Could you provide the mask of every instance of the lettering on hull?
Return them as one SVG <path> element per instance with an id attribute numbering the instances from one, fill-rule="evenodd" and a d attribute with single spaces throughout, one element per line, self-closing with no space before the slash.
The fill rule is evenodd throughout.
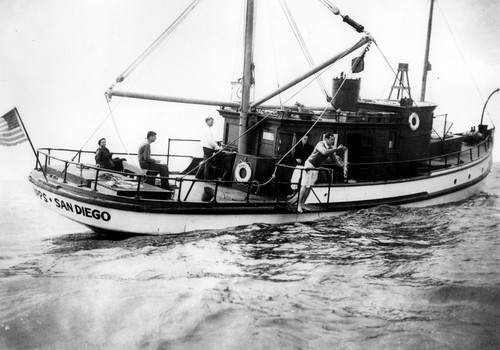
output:
<path id="1" fill-rule="evenodd" d="M 66 199 L 62 199 L 43 192 L 37 189 L 34 189 L 34 192 L 37 198 L 38 198 L 45 203 L 52 205 L 56 208 L 63 211 L 69 212 L 99 221 L 100 220 L 107 222 L 111 220 L 111 215 L 108 211 L 103 211 L 75 203 Z"/>

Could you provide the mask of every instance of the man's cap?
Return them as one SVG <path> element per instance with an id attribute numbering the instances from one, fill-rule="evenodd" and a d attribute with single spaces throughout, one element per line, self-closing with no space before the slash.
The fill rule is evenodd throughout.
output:
<path id="1" fill-rule="evenodd" d="M 156 136 L 157 134 L 157 133 L 153 131 L 149 131 L 147 134 L 147 138 L 149 138 L 151 136 Z"/>
<path id="2" fill-rule="evenodd" d="M 214 120 L 214 118 L 210 116 L 206 117 L 205 120 L 206 122 L 210 120 Z"/>

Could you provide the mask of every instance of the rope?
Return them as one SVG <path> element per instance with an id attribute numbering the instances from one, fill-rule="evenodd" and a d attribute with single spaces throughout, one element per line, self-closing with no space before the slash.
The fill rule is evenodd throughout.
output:
<path id="1" fill-rule="evenodd" d="M 80 154 L 83 149 L 95 135 L 97 132 L 106 121 L 109 117 L 111 115 L 111 111 L 102 121 L 94 131 L 84 143 L 71 159 L 71 162 L 74 162 L 75 158 Z M 66 169 L 62 171 L 56 176 L 58 177 L 62 175 Z"/>
<path id="2" fill-rule="evenodd" d="M 236 142 L 242 137 L 257 127 L 261 123 L 271 115 L 266 115 L 259 121 L 255 124 L 249 128 L 242 134 L 227 144 L 221 149 L 214 153 L 211 157 L 207 158 L 207 161 L 211 159 L 223 151 L 230 145 L 234 144 Z M 307 134 L 311 131 L 320 120 L 328 108 L 330 108 L 330 104 L 324 108 L 324 109 L 318 118 L 308 130 L 306 133 Z M 270 179 L 262 184 L 257 183 L 257 187 L 263 186 L 271 182 L 275 177 L 277 166 L 275 169 Z M 282 160 L 294 149 L 300 141 L 299 139 L 288 152 L 278 161 L 276 165 L 279 165 Z M 200 164 L 192 169 L 181 178 L 182 179 L 196 170 L 202 165 Z M 312 80 L 290 98 L 285 102 L 285 103 L 302 90 L 313 82 L 315 80 Z M 345 82 L 345 78 L 337 91 L 333 98 L 335 98 L 338 93 L 341 89 Z M 317 74 L 322 75 L 327 69 L 326 67 L 322 72 Z M 283 103 L 279 106 L 282 107 Z"/>
<path id="3" fill-rule="evenodd" d="M 109 115 L 111 116 L 115 130 L 117 134 L 122 146 L 126 153 L 129 159 L 132 159 L 132 163 L 136 166 L 138 166 L 133 156 L 132 158 L 131 155 L 128 150 L 122 138 L 117 126 L 112 109 L 111 110 L 110 102 L 108 98 L 106 98 L 107 103 L 109 111 L 110 111 Z"/>
<path id="4" fill-rule="evenodd" d="M 266 22 L 269 23 L 269 28 L 273 51 L 273 61 L 275 69 L 274 70 L 276 82 L 276 85 L 278 89 L 280 88 L 280 84 L 279 82 L 280 80 L 278 75 L 278 71 L 277 66 L 278 68 L 276 53 L 276 48 L 275 41 L 276 43 L 275 36 L 275 32 L 273 31 L 272 22 L 269 20 Z M 284 105 L 281 98 L 281 94 L 282 93 L 278 94 L 279 102 L 280 105 Z M 272 17 L 269 15 L 270 11 L 269 6 L 267 6 L 267 11 L 268 19 Z M 265 2 L 266 5 L 268 5 L 268 2 Z"/>
<path id="5" fill-rule="evenodd" d="M 282 156 L 278 161 L 275 166 L 275 168 L 269 180 L 268 180 L 262 184 L 258 185 L 260 186 L 264 186 L 268 184 L 276 177 L 276 173 L 278 166 L 295 148 L 301 141 L 300 138 L 291 148 L 291 149 Z M 315 127 L 318 122 L 322 120 L 322 116 L 325 114 L 327 109 L 331 107 L 329 105 L 325 107 L 320 115 L 317 119 L 305 133 L 305 134 L 309 134 L 311 130 Z M 335 98 L 339 91 L 340 91 L 346 80 L 347 79 L 344 79 L 336 93 L 333 97 L 334 98 Z"/>
<path id="6" fill-rule="evenodd" d="M 207 159 L 207 161 L 213 158 L 221 152 L 223 151 L 229 146 L 235 143 L 242 137 L 254 129 L 261 123 L 270 116 L 268 115 L 266 116 L 265 116 L 259 121 L 255 124 L 249 128 L 235 139 L 230 142 L 222 147 L 221 149 L 216 152 L 211 156 Z M 182 179 L 196 170 L 202 165 L 200 163 L 199 165 L 190 170 L 190 171 L 181 177 L 181 179 Z"/>
<path id="7" fill-rule="evenodd" d="M 310 67 L 314 67 L 315 65 L 314 61 L 310 53 L 304 40 L 298 27 L 288 6 L 285 0 L 280 0 L 281 6 L 286 18 L 290 25 L 295 36 L 304 55 L 310 66 Z M 320 75 L 316 72 L 315 77 L 324 93 L 328 101 L 329 97 L 326 87 Z"/>
<path id="8" fill-rule="evenodd" d="M 439 4 L 439 2 L 436 2 L 438 6 L 440 12 L 449 31 L 455 45 L 464 62 L 464 64 L 478 94 L 484 105 L 484 97 L 483 97 L 472 72 L 464 55 L 454 35 L 450 25 L 445 16 L 444 13 Z M 491 121 L 493 124 L 493 118 L 492 120 L 491 115 L 489 115 Z"/>
<path id="9" fill-rule="evenodd" d="M 138 65 L 144 61 L 168 36 L 172 34 L 175 30 L 182 22 L 191 12 L 201 0 L 194 0 L 168 28 L 147 48 L 139 57 L 116 78 L 117 83 L 121 82 L 130 74 L 136 69 Z"/>
<path id="10" fill-rule="evenodd" d="M 393 68 L 386 57 L 377 43 L 376 41 L 375 44 L 378 49 L 380 53 L 391 70 L 396 79 L 398 75 L 398 74 Z M 411 96 L 410 92 L 403 84 L 404 89 L 408 94 L 408 96 Z M 419 107 L 416 101 L 413 100 L 413 102 L 415 105 L 415 106 Z M 422 100 L 421 102 L 423 102 Z"/>

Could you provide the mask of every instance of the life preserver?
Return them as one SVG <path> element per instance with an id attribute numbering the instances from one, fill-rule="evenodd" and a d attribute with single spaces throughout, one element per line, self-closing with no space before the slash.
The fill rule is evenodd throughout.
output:
<path id="1" fill-rule="evenodd" d="M 251 179 L 252 175 L 252 171 L 250 166 L 248 163 L 241 161 L 235 168 L 234 173 L 234 177 L 237 182 L 247 182 Z"/>
<path id="2" fill-rule="evenodd" d="M 418 129 L 420 122 L 419 117 L 417 113 L 413 112 L 414 113 L 411 113 L 408 120 L 409 124 L 410 127 L 412 131 L 416 131 Z"/>

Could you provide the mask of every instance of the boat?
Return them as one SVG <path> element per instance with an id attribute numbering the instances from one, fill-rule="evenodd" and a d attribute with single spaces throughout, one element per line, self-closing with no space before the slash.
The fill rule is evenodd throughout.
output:
<path id="1" fill-rule="evenodd" d="M 437 104 L 425 101 L 425 93 L 433 4 L 431 0 L 422 88 L 420 100 L 414 98 L 409 87 L 407 63 L 399 63 L 388 99 L 362 99 L 359 94 L 361 79 L 358 75 L 364 68 L 364 58 L 375 41 L 364 27 L 327 0 L 321 0 L 327 11 L 344 23 L 346 30 L 355 30 L 361 37 L 359 41 L 322 63 L 312 66 L 309 70 L 265 96 L 256 99 L 253 95 L 255 81 L 253 55 L 254 44 L 255 0 L 245 0 L 245 35 L 243 73 L 240 79 L 233 82 L 234 100 L 216 101 L 123 91 L 116 88 L 132 70 L 126 70 L 106 92 L 107 99 L 127 98 L 213 106 L 224 121 L 223 149 L 216 153 L 213 164 L 214 179 L 197 178 L 196 171 L 203 165 L 202 158 L 187 154 L 172 154 L 169 147 L 175 143 L 196 142 L 200 140 L 170 139 L 167 154 L 157 154 L 169 165 L 176 159 L 186 160 L 184 169 L 170 172 L 169 179 L 174 188 L 165 189 L 158 186 L 159 180 L 156 173 L 134 167 L 122 172 L 101 168 L 93 164 L 94 150 L 38 148 L 36 167 L 29 176 L 35 195 L 44 206 L 99 233 L 108 234 L 177 234 L 196 230 L 217 229 L 260 223 L 274 224 L 309 221 L 382 205 L 427 206 L 463 200 L 478 192 L 491 169 L 495 127 L 482 123 L 487 100 L 479 124 L 473 122 L 469 132 L 451 133 L 447 117 L 435 115 Z M 314 170 L 318 172 L 318 179 L 305 201 L 308 210 L 299 210 L 289 199 L 298 188 L 305 169 L 294 162 L 294 150 L 306 133 L 313 145 L 321 141 L 328 132 L 335 136 L 335 146 L 346 146 L 337 152 L 336 161 L 326 162 Z M 323 106 L 312 106 L 297 102 L 293 104 L 266 104 L 274 97 L 306 80 L 314 81 L 327 69 L 340 60 L 350 60 L 351 72 L 343 72 L 333 79 L 330 95 Z M 168 35 L 196 6 L 199 0 L 195 0 L 163 34 Z M 445 118 L 442 130 L 436 130 L 434 120 Z M 148 49 L 131 67 L 148 55 Z"/>

